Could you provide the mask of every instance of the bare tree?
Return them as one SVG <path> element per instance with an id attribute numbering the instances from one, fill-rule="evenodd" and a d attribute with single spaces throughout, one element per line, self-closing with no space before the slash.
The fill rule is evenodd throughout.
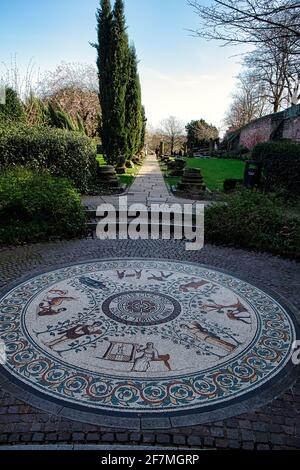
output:
<path id="1" fill-rule="evenodd" d="M 149 149 L 154 150 L 160 147 L 160 143 L 163 139 L 163 137 L 160 131 L 155 129 L 154 127 L 149 124 L 147 125 L 146 134 L 146 138 L 145 140 L 147 145 Z"/>
<path id="2" fill-rule="evenodd" d="M 201 27 L 195 32 L 202 38 L 219 40 L 225 44 L 237 44 L 244 43 L 261 44 L 262 41 L 267 42 L 272 42 L 274 37 L 291 38 L 298 40 L 300 39 L 300 7 L 299 0 L 213 0 L 209 6 L 203 6 L 199 0 L 188 0 L 188 4 L 192 6 L 201 19 Z"/>
<path id="3" fill-rule="evenodd" d="M 234 93 L 232 102 L 228 111 L 225 117 L 225 124 L 232 129 L 237 129 L 247 124 L 253 120 L 261 117 L 271 111 L 264 86 L 255 76 L 248 72 L 244 72 L 243 74 L 239 75 L 238 80 L 237 91 Z"/>
<path id="4" fill-rule="evenodd" d="M 25 69 L 26 70 L 22 70 L 18 62 L 16 55 L 11 55 L 10 61 L 8 64 L 2 61 L 0 68 L 0 83 L 14 90 L 18 95 L 21 100 L 25 100 L 29 98 L 34 89 L 39 78 L 39 70 L 37 70 L 32 58 L 28 63 Z"/>
<path id="5" fill-rule="evenodd" d="M 272 104 L 274 113 L 288 105 L 296 102 L 297 87 L 300 70 L 300 0 L 212 0 L 210 6 L 204 6 L 199 0 L 189 0 L 188 2 L 195 10 L 201 20 L 201 28 L 195 32 L 202 38 L 219 40 L 225 45 L 234 45 L 244 43 L 252 44 L 257 47 L 253 52 L 246 54 L 245 65 L 263 88 L 268 100 Z"/>
<path id="6" fill-rule="evenodd" d="M 53 71 L 49 71 L 44 74 L 38 84 L 38 95 L 43 99 L 47 98 L 66 89 L 75 88 L 88 91 L 97 92 L 99 91 L 98 76 L 96 67 L 89 64 L 63 62 Z"/>
<path id="7" fill-rule="evenodd" d="M 69 63 L 63 62 L 53 71 L 49 71 L 44 74 L 38 85 L 37 92 L 38 96 L 45 102 L 60 105 L 70 116 L 76 120 L 78 115 L 82 118 L 88 136 L 93 137 L 98 134 L 101 112 L 98 94 L 99 90 L 97 70 L 93 65 L 77 63 Z"/>
<path id="8" fill-rule="evenodd" d="M 244 65 L 250 70 L 252 75 L 256 77 L 257 82 L 261 83 L 266 93 L 267 99 L 273 107 L 273 111 L 276 112 L 290 104 L 300 70 L 300 55 L 294 53 L 299 48 L 299 44 L 290 38 L 278 37 L 280 38 L 273 38 L 272 42 L 264 42 L 253 51 L 247 54 L 244 61 Z"/>
<path id="9" fill-rule="evenodd" d="M 174 116 L 170 116 L 170 117 L 166 119 L 161 122 L 161 129 L 157 133 L 161 135 L 166 141 L 166 142 L 170 147 L 171 154 L 173 154 L 176 146 L 180 145 L 181 147 L 183 141 L 183 137 L 185 133 L 183 123 Z"/>

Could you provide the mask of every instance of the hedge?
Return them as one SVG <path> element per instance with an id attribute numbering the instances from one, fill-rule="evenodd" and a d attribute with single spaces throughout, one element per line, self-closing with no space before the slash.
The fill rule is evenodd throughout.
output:
<path id="1" fill-rule="evenodd" d="M 45 241 L 56 238 L 69 238 L 83 234 L 85 230 L 85 215 L 81 203 L 79 194 L 69 181 L 61 178 L 53 177 L 47 173 L 43 172 L 38 173 L 31 170 L 17 167 L 0 172 L 0 244 L 7 244 L 27 242 Z"/>
<path id="2" fill-rule="evenodd" d="M 218 204 L 205 210 L 205 233 L 206 241 L 215 244 L 226 245 L 269 252 L 295 259 L 300 259 L 300 218 L 296 216 L 288 216 L 285 204 L 280 199 L 273 195 L 261 193 L 256 191 L 243 190 L 233 195 L 227 197 L 227 203 Z"/>
<path id="3" fill-rule="evenodd" d="M 300 145 L 289 141 L 275 141 L 258 144 L 252 151 L 252 159 L 263 163 L 264 188 L 268 191 L 273 191 L 278 189 L 282 189 L 295 196 L 300 196 Z"/>
<path id="4" fill-rule="evenodd" d="M 9 166 L 18 166 L 22 165 L 35 170 L 48 170 L 51 175 L 69 178 L 81 192 L 85 192 L 88 188 L 90 180 L 93 179 L 97 168 L 95 147 L 89 138 L 79 133 L 44 127 L 29 126 L 25 124 L 17 124 L 19 125 L 0 126 L 0 169 Z"/>

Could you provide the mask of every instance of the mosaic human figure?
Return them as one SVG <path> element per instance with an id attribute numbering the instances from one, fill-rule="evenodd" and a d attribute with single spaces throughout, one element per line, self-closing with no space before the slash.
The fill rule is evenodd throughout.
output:
<path id="1" fill-rule="evenodd" d="M 168 370 L 171 371 L 171 367 L 169 363 L 170 355 L 159 355 L 158 351 L 154 348 L 154 344 L 150 342 L 146 344 L 146 347 L 141 346 L 137 349 L 137 353 L 142 352 L 142 356 L 136 358 L 133 366 L 132 371 L 137 372 L 146 372 L 150 367 L 152 361 L 156 361 L 163 362 Z"/>
<path id="2" fill-rule="evenodd" d="M 102 334 L 102 330 L 98 329 L 99 323 L 95 322 L 94 324 L 90 325 L 78 325 L 62 332 L 58 333 L 60 337 L 53 340 L 49 342 L 44 342 L 45 346 L 49 347 L 51 349 L 58 345 L 67 341 L 80 339 L 85 336 L 98 335 Z"/>
<path id="3" fill-rule="evenodd" d="M 196 340 L 204 342 L 223 349 L 229 353 L 231 353 L 236 349 L 236 345 L 222 339 L 214 333 L 209 331 L 205 328 L 201 326 L 201 324 L 197 322 L 194 322 L 190 325 L 182 324 L 181 327 L 185 333 L 192 337 Z"/>
<path id="4" fill-rule="evenodd" d="M 231 320 L 235 321 L 239 321 L 249 325 L 251 325 L 251 316 L 247 308 L 237 299 L 236 303 L 228 305 L 216 304 L 205 304 L 200 306 L 205 308 L 209 313 L 215 311 L 221 313 L 226 313 L 227 317 Z"/>
<path id="5" fill-rule="evenodd" d="M 46 298 L 39 304 L 39 308 L 37 314 L 37 316 L 41 317 L 46 316 L 53 316 L 66 311 L 68 309 L 64 308 L 54 309 L 59 306 L 64 302 L 69 302 L 77 299 L 67 296 L 68 291 L 56 290 L 50 290 Z"/>

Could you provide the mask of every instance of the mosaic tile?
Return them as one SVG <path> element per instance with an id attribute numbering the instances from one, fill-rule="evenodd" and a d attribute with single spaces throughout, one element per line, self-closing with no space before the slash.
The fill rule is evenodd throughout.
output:
<path id="1" fill-rule="evenodd" d="M 73 265 L 35 276 L 11 290 L 0 299 L 0 337 L 6 344 L 7 362 L 4 367 L 10 378 L 46 399 L 54 400 L 63 406 L 107 413 L 166 414 L 220 407 L 259 391 L 266 384 L 280 376 L 291 359 L 292 345 L 296 337 L 296 326 L 286 308 L 260 289 L 231 275 L 191 263 L 135 259 L 111 259 Z"/>

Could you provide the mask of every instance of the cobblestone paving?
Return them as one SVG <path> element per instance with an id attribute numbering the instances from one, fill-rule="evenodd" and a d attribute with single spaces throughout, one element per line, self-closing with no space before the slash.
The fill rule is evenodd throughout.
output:
<path id="1" fill-rule="evenodd" d="M 206 425 L 161 431 L 134 432 L 130 430 L 113 429 L 80 423 L 45 413 L 17 400 L 5 392 L 0 392 L 0 445 L 76 443 L 103 444 L 133 444 L 148 445 L 229 449 L 300 449 L 300 378 L 292 389 L 266 406 L 247 414 Z M 300 294 L 299 290 L 300 274 L 299 264 L 265 254 L 257 254 L 229 248 L 207 246 L 200 252 L 185 252 L 184 242 L 170 241 L 122 241 L 74 240 L 74 241 L 43 244 L 0 250 L 0 289 L 21 276 L 31 274 L 36 270 L 47 269 L 58 264 L 106 257 L 154 257 L 164 259 L 174 259 L 198 262 L 229 271 L 263 287 L 271 289 L 282 295 L 300 310 Z"/>

